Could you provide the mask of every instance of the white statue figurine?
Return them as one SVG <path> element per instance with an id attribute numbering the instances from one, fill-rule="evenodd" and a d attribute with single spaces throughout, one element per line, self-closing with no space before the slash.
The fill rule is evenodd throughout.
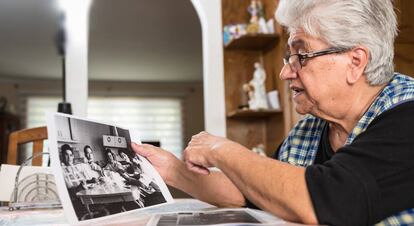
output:
<path id="1" fill-rule="evenodd" d="M 256 61 L 255 65 L 255 69 L 252 80 L 248 81 L 250 82 L 244 86 L 245 91 L 250 91 L 251 89 L 254 91 L 249 93 L 249 108 L 253 110 L 264 109 L 269 109 L 266 93 L 265 86 L 266 75 L 264 70 L 261 64 L 257 62 Z"/>

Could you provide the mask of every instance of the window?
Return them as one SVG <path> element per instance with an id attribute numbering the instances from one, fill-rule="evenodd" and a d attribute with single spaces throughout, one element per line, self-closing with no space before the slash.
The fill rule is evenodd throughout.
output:
<path id="1" fill-rule="evenodd" d="M 128 129 L 139 131 L 141 141 L 160 141 L 161 147 L 172 152 L 179 158 L 181 158 L 183 145 L 183 118 L 182 101 L 178 98 L 155 98 L 133 97 L 90 97 L 88 101 L 88 118 L 94 120 L 105 123 L 112 124 Z M 61 99 L 58 97 L 28 97 L 27 102 L 27 110 L 26 119 L 28 128 L 42 126 L 46 125 L 46 121 L 45 112 L 56 112 L 57 106 Z"/>
<path id="2" fill-rule="evenodd" d="M 27 102 L 27 109 L 26 118 L 27 128 L 31 128 L 35 127 L 44 126 L 46 125 L 46 112 L 56 112 L 58 104 L 61 100 L 61 98 L 57 97 L 28 97 Z"/>
<path id="3" fill-rule="evenodd" d="M 88 104 L 88 118 L 95 120 L 110 123 L 127 129 L 139 131 L 141 141 L 160 141 L 163 148 L 172 152 L 180 159 L 183 143 L 182 103 L 180 99 L 176 98 L 157 98 L 115 97 L 108 98 L 102 97 L 90 97 Z"/>

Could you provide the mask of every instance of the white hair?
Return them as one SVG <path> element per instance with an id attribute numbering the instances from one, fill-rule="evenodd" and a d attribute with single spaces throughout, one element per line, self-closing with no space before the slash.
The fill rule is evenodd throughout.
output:
<path id="1" fill-rule="evenodd" d="M 394 66 L 393 62 L 394 54 L 394 41 L 397 34 L 397 21 L 393 6 L 392 0 L 281 0 L 275 14 L 277 21 L 282 25 L 287 27 L 289 32 L 300 29 L 309 35 L 320 38 L 333 47 L 344 48 L 349 49 L 358 46 L 363 46 L 367 48 L 369 52 L 369 61 L 365 70 L 367 79 L 371 85 L 379 85 L 387 83 L 393 77 L 394 71 Z"/>

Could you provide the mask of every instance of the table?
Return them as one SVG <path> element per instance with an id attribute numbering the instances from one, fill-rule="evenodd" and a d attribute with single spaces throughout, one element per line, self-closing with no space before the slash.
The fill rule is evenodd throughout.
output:
<path id="1" fill-rule="evenodd" d="M 146 225 L 153 214 L 176 211 L 185 211 L 209 209 L 216 207 L 201 201 L 193 199 L 176 199 L 175 203 L 157 206 L 149 208 L 122 214 L 120 217 L 114 216 L 116 217 L 106 218 L 104 222 L 99 222 L 99 225 L 109 226 L 122 225 L 129 226 L 127 225 L 142 226 Z M 64 215 L 63 209 L 53 209 L 31 210 L 8 211 L 8 207 L 0 207 L 0 225 L 5 226 L 32 226 L 37 225 L 52 226 L 65 226 L 69 225 Z M 94 222 L 94 226 L 98 225 L 98 223 Z M 81 224 L 85 226 L 89 224 Z"/>
<path id="2" fill-rule="evenodd" d="M 122 214 L 122 216 L 118 216 L 107 218 L 103 221 L 92 223 L 88 225 L 118 226 L 116 225 L 131 226 L 145 226 L 154 214 L 164 213 L 176 211 L 188 211 L 205 210 L 218 209 L 216 207 L 204 202 L 194 199 L 175 199 L 175 203 L 162 205 Z M 14 211 L 12 212 L 8 211 L 8 207 L 0 207 L 0 225 L 5 226 L 40 226 L 38 225 L 47 226 L 67 226 L 69 225 L 64 215 L 63 209 L 24 210 Z M 299 224 L 287 223 L 283 225 L 294 226 L 302 226 Z M 85 226 L 89 224 L 81 224 Z"/>
<path id="3" fill-rule="evenodd" d="M 137 187 L 133 186 L 130 188 L 126 188 L 115 185 L 100 184 L 93 187 L 89 189 L 80 191 L 75 194 L 81 201 L 85 206 L 88 212 L 88 213 L 81 217 L 84 219 L 89 216 L 93 219 L 94 213 L 91 209 L 90 206 L 94 204 L 107 204 L 116 203 L 135 202 L 138 206 L 142 207 L 144 206 L 142 202 L 140 202 L 140 191 Z M 101 209 L 109 215 L 109 211 L 105 208 Z M 121 210 L 126 211 L 123 205 Z"/>

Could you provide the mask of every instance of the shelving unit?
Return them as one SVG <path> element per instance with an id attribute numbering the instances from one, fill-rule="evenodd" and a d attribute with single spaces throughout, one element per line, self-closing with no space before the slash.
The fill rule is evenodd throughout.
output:
<path id="1" fill-rule="evenodd" d="M 73 140 L 58 139 L 58 142 L 66 143 L 70 143 L 74 144 L 79 143 L 79 141 Z"/>
<path id="2" fill-rule="evenodd" d="M 410 0 L 396 0 L 394 4 L 397 10 L 396 11 L 398 18 L 399 29 L 398 36 L 395 43 L 395 70 L 401 73 L 414 77 L 414 58 L 413 54 L 414 48 L 414 25 L 413 21 L 414 11 L 414 1 Z"/>
<path id="3" fill-rule="evenodd" d="M 286 37 L 281 26 L 275 24 L 275 28 L 276 34 L 249 34 L 233 40 L 227 45 L 223 47 L 224 53 L 224 68 L 226 115 L 227 137 L 245 146 L 250 149 L 260 144 L 264 144 L 267 155 L 271 155 L 282 141 L 291 127 L 291 119 L 289 118 L 291 106 L 285 91 L 286 84 L 278 78 L 279 73 L 283 65 L 282 60 L 285 49 Z M 247 104 L 246 94 L 242 90 L 243 85 L 252 79 L 255 62 L 261 62 L 266 73 L 266 92 L 276 89 L 279 91 L 279 100 L 283 110 L 261 110 L 257 111 L 247 110 L 240 110 L 239 106 L 243 106 Z M 250 17 L 247 9 L 251 0 L 222 0 L 222 16 L 223 26 L 231 24 L 239 24 L 248 22 Z M 265 19 L 273 18 L 276 7 L 279 2 L 272 0 L 262 0 L 265 11 Z"/>

